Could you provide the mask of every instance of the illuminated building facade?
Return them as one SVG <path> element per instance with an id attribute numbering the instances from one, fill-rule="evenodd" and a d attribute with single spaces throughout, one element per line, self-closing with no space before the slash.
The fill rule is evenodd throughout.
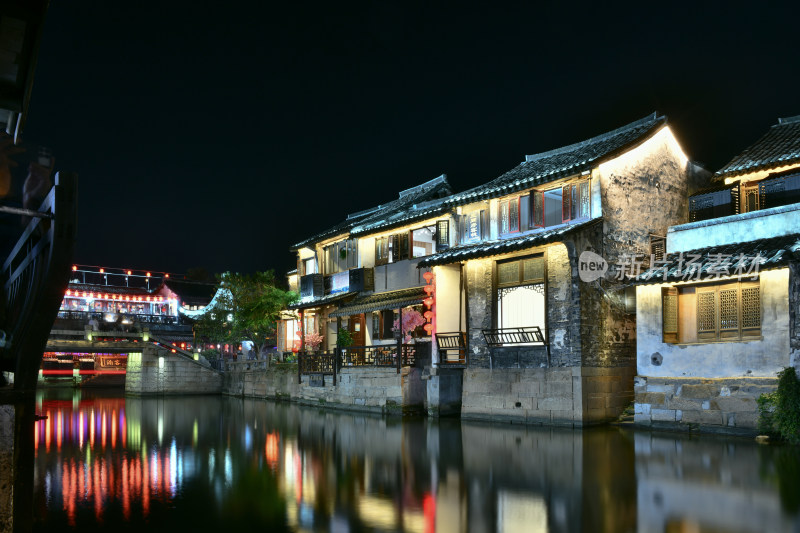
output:
<path id="1" fill-rule="evenodd" d="M 666 257 L 657 267 L 639 276 L 637 291 L 637 366 L 635 420 L 638 424 L 682 428 L 697 426 L 719 431 L 751 433 L 758 428 L 758 395 L 775 390 L 777 373 L 786 367 L 797 366 L 800 353 L 800 324 L 797 311 L 800 293 L 800 117 L 781 119 L 762 137 L 714 174 L 711 186 L 689 197 L 690 222 L 670 227 L 666 235 Z"/>
<path id="2" fill-rule="evenodd" d="M 610 271 L 628 254 L 648 255 L 670 225 L 687 219 L 686 200 L 698 168 L 688 160 L 663 116 L 652 115 L 623 127 L 568 146 L 525 157 L 521 164 L 484 185 L 451 196 L 444 203 L 456 212 L 459 244 L 425 259 L 419 265 L 433 268 L 436 289 L 435 329 L 437 340 L 442 331 L 448 343 L 436 342 L 434 360 L 441 367 L 453 366 L 450 353 L 467 353 L 466 368 L 463 372 L 460 412 L 463 417 L 580 426 L 614 420 L 632 400 L 636 342 L 633 294 Z M 587 257 L 597 257 L 598 276 L 586 276 Z"/>

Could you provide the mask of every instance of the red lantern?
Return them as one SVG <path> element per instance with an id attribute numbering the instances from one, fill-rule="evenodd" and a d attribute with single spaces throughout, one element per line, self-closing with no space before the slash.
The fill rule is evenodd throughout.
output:
<path id="1" fill-rule="evenodd" d="M 432 279 L 433 279 L 434 275 L 432 272 L 428 271 L 428 272 L 423 273 L 423 278 L 425 279 L 426 283 L 431 283 Z"/>
<path id="2" fill-rule="evenodd" d="M 423 300 L 424 305 L 429 308 L 433 305 L 434 300 L 432 297 L 428 297 Z"/>
<path id="3" fill-rule="evenodd" d="M 432 320 L 433 316 L 433 312 L 429 310 L 423 314 L 424 318 L 429 321 Z"/>
<path id="4" fill-rule="evenodd" d="M 426 294 L 431 295 L 434 291 L 435 290 L 434 286 L 430 285 L 426 285 L 428 286 L 424 286 L 423 289 Z"/>
<path id="5" fill-rule="evenodd" d="M 429 334 L 431 333 L 433 328 L 432 324 L 428 323 L 427 323 L 423 325 L 423 329 Z"/>

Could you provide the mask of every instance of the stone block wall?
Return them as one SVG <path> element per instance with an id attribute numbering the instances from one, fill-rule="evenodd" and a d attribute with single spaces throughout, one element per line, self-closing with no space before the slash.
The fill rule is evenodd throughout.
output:
<path id="1" fill-rule="evenodd" d="M 741 378 L 703 379 L 635 377 L 635 424 L 670 429 L 695 430 L 711 432 L 753 434 L 757 432 L 758 419 L 757 398 L 763 393 L 775 392 L 777 385 L 777 378 Z"/>
<path id="2" fill-rule="evenodd" d="M 375 368 L 371 367 L 343 368 L 337 376 L 337 384 L 333 386 L 333 376 L 324 376 L 324 386 L 312 386 L 309 376 L 303 376 L 299 384 L 296 365 L 274 365 L 267 369 L 251 369 L 246 365 L 233 365 L 225 374 L 223 393 L 229 395 L 293 401 L 298 403 L 353 410 L 392 413 L 399 413 L 423 410 L 426 399 L 426 383 L 422 378 L 422 368 L 403 367 L 400 374 L 393 368 Z"/>
<path id="3" fill-rule="evenodd" d="M 187 357 L 161 350 L 146 345 L 140 354 L 133 353 L 129 354 L 126 372 L 125 393 L 133 395 L 211 394 L 219 394 L 222 390 L 222 373 L 205 366 Z"/>
<path id="4" fill-rule="evenodd" d="M 561 368 L 545 369 L 482 369 L 471 368 L 464 370 L 461 418 L 514 422 L 532 424 L 546 424 L 572 426 L 581 426 L 583 418 L 582 411 L 580 369 Z"/>
<path id="5" fill-rule="evenodd" d="M 537 424 L 561 425 L 578 427 L 603 423 L 616 418 L 633 399 L 632 383 L 634 370 L 622 367 L 608 368 L 578 367 L 574 368 L 526 369 L 468 369 L 464 371 L 462 405 L 462 418 Z"/>

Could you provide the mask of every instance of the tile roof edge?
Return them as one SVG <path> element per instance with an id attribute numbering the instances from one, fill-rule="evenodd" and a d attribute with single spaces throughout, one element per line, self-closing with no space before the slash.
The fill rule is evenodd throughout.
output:
<path id="1" fill-rule="evenodd" d="M 615 129 L 569 145 L 557 148 L 544 152 L 525 156 L 525 162 L 531 162 L 546 157 L 574 150 L 578 148 L 599 142 L 652 122 L 662 121 L 666 123 L 666 116 L 658 116 L 658 112 L 654 112 L 645 117 Z"/>

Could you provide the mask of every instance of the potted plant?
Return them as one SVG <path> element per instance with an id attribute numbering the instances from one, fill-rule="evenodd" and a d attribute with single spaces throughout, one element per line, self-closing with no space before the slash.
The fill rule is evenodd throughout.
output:
<path id="1" fill-rule="evenodd" d="M 304 339 L 304 343 L 307 351 L 316 352 L 319 348 L 324 338 L 319 334 L 315 332 L 310 332 L 305 335 Z"/>

